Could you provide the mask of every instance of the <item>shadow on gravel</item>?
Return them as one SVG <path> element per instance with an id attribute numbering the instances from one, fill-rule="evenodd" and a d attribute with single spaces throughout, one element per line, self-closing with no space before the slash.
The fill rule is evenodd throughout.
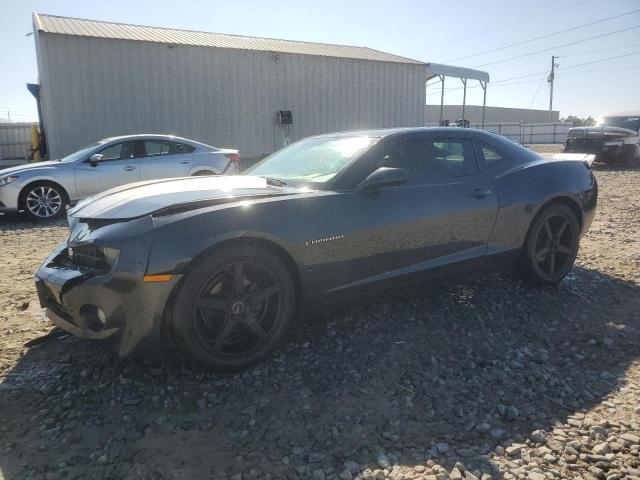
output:
<path id="1" fill-rule="evenodd" d="M 491 275 L 445 286 L 419 286 L 402 292 L 306 315 L 291 340 L 274 358 L 244 373 L 223 376 L 195 370 L 172 356 L 121 361 L 91 343 L 70 338 L 55 339 L 28 350 L 0 386 L 0 475 L 9 480 L 32 478 L 352 478 L 375 478 L 369 472 L 388 464 L 399 465 L 402 471 L 422 465 L 412 479 L 452 469 L 457 464 L 479 477 L 485 472 L 501 478 L 490 458 L 496 447 L 524 441 L 537 429 L 550 430 L 576 413 L 588 410 L 618 388 L 630 363 L 639 357 L 640 288 L 591 270 L 576 268 L 559 288 L 534 289 L 505 276 Z"/>
<path id="2" fill-rule="evenodd" d="M 640 170 L 638 167 L 633 167 L 623 163 L 615 164 L 611 164 L 595 162 L 592 166 L 593 170 L 598 171 L 612 171 L 619 172 L 632 171 L 636 171 Z"/>
<path id="3" fill-rule="evenodd" d="M 62 216 L 62 217 L 50 220 L 42 220 L 38 221 L 30 219 L 24 212 L 12 212 L 10 213 L 0 213 L 0 231 L 23 230 L 30 229 L 28 230 L 43 228 L 49 228 L 55 226 L 62 226 L 67 224 L 66 215 Z"/>

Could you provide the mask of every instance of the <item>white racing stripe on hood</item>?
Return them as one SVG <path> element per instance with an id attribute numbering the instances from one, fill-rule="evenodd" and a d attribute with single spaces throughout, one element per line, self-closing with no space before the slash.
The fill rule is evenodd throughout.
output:
<path id="1" fill-rule="evenodd" d="M 151 213 L 160 209 L 178 204 L 238 196 L 261 194 L 268 194 L 282 191 L 268 186 L 264 178 L 252 176 L 203 176 L 160 180 L 156 181 L 135 183 L 108 190 L 86 201 L 81 203 L 68 213 L 73 216 L 87 218 L 131 218 Z"/>

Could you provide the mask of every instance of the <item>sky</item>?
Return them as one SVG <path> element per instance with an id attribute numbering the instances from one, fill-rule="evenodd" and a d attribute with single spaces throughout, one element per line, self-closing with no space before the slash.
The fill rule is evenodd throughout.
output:
<path id="1" fill-rule="evenodd" d="M 364 46 L 428 62 L 443 63 L 486 70 L 491 78 L 487 93 L 487 105 L 508 107 L 549 109 L 549 89 L 546 79 L 553 55 L 559 56 L 554 88 L 554 106 L 563 116 L 572 115 L 597 117 L 605 113 L 640 108 L 640 0 L 539 0 L 534 2 L 517 0 L 458 0 L 454 2 L 423 0 L 367 0 L 280 1 L 130 0 L 0 0 L 0 119 L 10 114 L 12 122 L 37 119 L 35 100 L 26 90 L 25 84 L 37 82 L 38 77 L 33 36 L 26 36 L 32 29 L 32 12 L 156 26 L 296 40 Z M 462 104 L 461 80 L 451 78 L 445 82 L 445 104 Z M 482 91 L 474 80 L 468 83 L 467 103 L 482 105 Z M 440 104 L 440 85 L 427 85 L 427 104 Z"/>

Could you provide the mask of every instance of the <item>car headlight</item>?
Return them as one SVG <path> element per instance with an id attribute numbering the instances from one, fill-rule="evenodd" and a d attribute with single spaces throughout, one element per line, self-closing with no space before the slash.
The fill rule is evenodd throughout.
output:
<path id="1" fill-rule="evenodd" d="M 112 267 L 115 263 L 118 257 L 120 252 L 118 249 L 107 247 L 98 247 L 102 252 L 104 259 L 109 266 Z"/>
<path id="2" fill-rule="evenodd" d="M 16 175 L 11 175 L 9 176 L 0 177 L 0 186 L 6 185 L 14 182 L 20 177 Z"/>
<path id="3" fill-rule="evenodd" d="M 75 266 L 86 268 L 97 271 L 108 271 L 113 267 L 119 255 L 120 251 L 114 248 L 100 246 L 93 244 L 82 244 L 68 248 L 68 257 Z"/>

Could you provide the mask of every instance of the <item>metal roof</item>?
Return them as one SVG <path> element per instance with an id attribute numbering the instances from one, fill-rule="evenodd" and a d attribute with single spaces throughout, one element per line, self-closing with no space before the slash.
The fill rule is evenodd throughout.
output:
<path id="1" fill-rule="evenodd" d="M 485 82 L 489 82 L 489 75 L 487 72 L 478 70 L 435 63 L 427 63 L 427 80 L 435 77 L 439 75 L 443 75 L 447 77 L 453 77 L 467 79 L 473 79 Z"/>
<path id="2" fill-rule="evenodd" d="M 40 14 L 33 12 L 34 30 L 47 33 L 77 36 L 154 42 L 247 50 L 275 52 L 366 60 L 423 65 L 423 62 L 363 47 L 317 43 L 226 34 L 146 26 Z"/>

